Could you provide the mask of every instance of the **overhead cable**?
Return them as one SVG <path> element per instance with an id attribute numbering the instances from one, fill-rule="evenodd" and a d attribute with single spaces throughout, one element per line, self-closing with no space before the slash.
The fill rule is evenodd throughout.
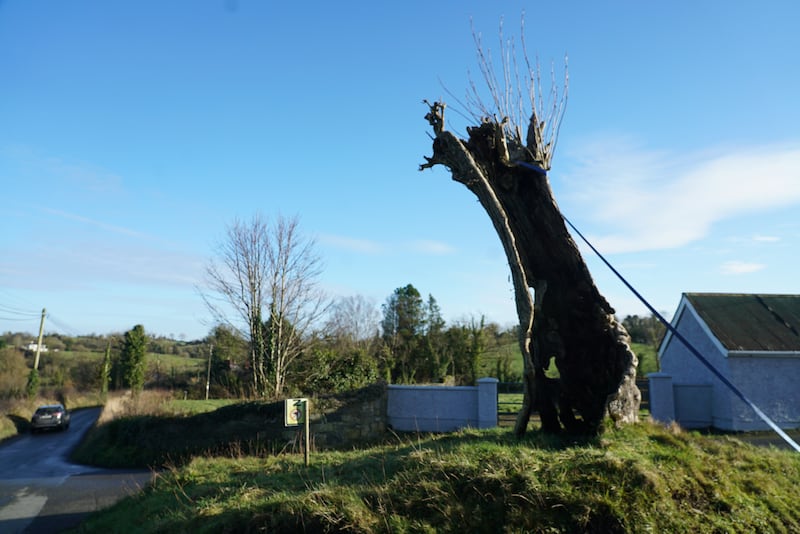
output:
<path id="1" fill-rule="evenodd" d="M 617 277 L 679 341 L 706 367 L 741 400 L 746 404 L 773 430 L 788 444 L 796 451 L 800 453 L 800 446 L 751 400 L 732 383 L 729 379 L 716 369 L 710 361 L 704 356 L 631 285 L 591 243 L 562 212 L 562 217 L 567 224 Z M 541 167 L 522 161 L 517 161 L 516 163 L 539 174 L 544 174 Z"/>

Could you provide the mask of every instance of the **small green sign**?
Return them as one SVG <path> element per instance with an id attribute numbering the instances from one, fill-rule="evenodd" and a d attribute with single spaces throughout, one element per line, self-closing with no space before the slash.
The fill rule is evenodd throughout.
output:
<path id="1" fill-rule="evenodd" d="M 285 426 L 298 426 L 304 423 L 308 402 L 307 398 L 293 398 L 285 400 Z"/>

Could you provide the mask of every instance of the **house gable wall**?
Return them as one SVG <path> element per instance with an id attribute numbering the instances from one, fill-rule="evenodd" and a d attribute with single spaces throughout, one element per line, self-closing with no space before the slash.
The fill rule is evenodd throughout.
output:
<path id="1" fill-rule="evenodd" d="M 693 307 L 691 299 L 684 295 L 673 320 L 672 324 L 711 364 L 780 427 L 787 429 L 800 428 L 800 350 L 740 350 L 728 351 Z M 660 367 L 663 375 L 673 382 L 677 421 L 683 424 L 679 402 L 694 386 L 710 385 L 712 389 L 710 410 L 712 425 L 718 429 L 734 431 L 768 430 L 769 426 L 743 401 L 703 364 L 673 334 L 667 334 L 659 349 Z"/>
<path id="2" fill-rule="evenodd" d="M 711 404 L 712 425 L 718 429 L 733 430 L 733 418 L 730 394 L 726 386 L 679 340 L 670 334 L 666 337 L 659 350 L 660 367 L 662 372 L 670 375 L 676 388 L 683 386 L 712 385 Z M 684 337 L 724 376 L 729 376 L 730 372 L 724 349 L 689 303 L 684 296 L 676 314 L 677 319 L 673 323 L 678 331 Z"/>

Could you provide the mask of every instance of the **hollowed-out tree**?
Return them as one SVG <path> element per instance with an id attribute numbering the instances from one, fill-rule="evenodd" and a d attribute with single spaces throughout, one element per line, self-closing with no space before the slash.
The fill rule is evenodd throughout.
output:
<path id="1" fill-rule="evenodd" d="M 635 383 L 636 356 L 630 349 L 628 335 L 609 303 L 598 290 L 555 201 L 547 176 L 566 102 L 568 78 L 560 91 L 554 81 L 546 103 L 542 97 L 539 66 L 531 66 L 522 40 L 522 61 L 517 61 L 512 41 L 504 41 L 501 31 L 502 79 L 496 76 L 488 53 L 474 33 L 479 62 L 492 104 L 485 106 L 473 82 L 464 107 L 475 123 L 466 129 L 466 138 L 460 138 L 445 128 L 445 103 L 431 102 L 426 117 L 433 130 L 433 153 L 419 169 L 442 165 L 449 169 L 453 179 L 472 191 L 488 214 L 501 241 L 510 267 L 519 324 L 519 341 L 524 361 L 524 403 L 516 422 L 515 432 L 522 436 L 534 411 L 539 413 L 544 432 L 566 431 L 593 434 L 600 431 L 606 414 L 619 423 L 637 421 L 640 395 Z"/>

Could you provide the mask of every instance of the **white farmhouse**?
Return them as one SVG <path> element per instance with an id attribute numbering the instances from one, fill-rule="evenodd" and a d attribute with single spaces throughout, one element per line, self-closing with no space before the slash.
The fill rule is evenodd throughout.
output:
<path id="1" fill-rule="evenodd" d="M 684 293 L 671 324 L 685 338 L 724 376 L 781 428 L 788 429 L 800 428 L 800 295 L 736 294 Z M 736 431 L 768 430 L 768 426 L 752 409 L 690 351 L 678 337 L 668 332 L 659 348 L 660 373 L 650 374 L 651 394 L 651 411 L 655 419 L 665 421 L 673 419 L 686 428 L 712 427 L 723 430 Z"/>

